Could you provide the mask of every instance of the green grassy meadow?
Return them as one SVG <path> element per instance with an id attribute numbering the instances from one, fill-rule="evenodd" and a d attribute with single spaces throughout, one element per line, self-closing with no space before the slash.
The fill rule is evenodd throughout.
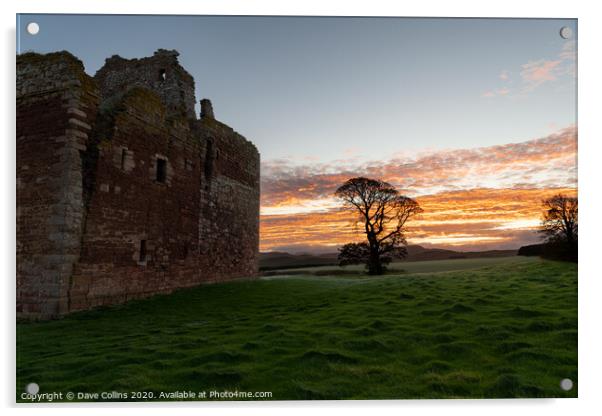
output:
<path id="1" fill-rule="evenodd" d="M 270 391 L 272 400 L 559 397 L 577 397 L 577 264 L 520 257 L 419 262 L 395 264 L 400 269 L 381 277 L 341 274 L 333 267 L 314 268 L 303 274 L 281 274 L 254 280 L 207 285 L 118 306 L 74 314 L 57 321 L 17 324 L 17 401 L 28 382 L 38 383 L 43 392 L 162 391 Z M 568 393 L 559 388 L 562 378 L 571 378 L 576 385 Z"/>

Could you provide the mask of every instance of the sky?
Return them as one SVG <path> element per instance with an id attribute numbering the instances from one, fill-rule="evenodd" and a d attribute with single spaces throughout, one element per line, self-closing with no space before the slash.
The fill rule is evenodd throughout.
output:
<path id="1" fill-rule="evenodd" d="M 349 177 L 361 175 L 383 178 L 420 203 L 425 212 L 408 226 L 409 243 L 466 250 L 515 247 L 539 241 L 535 230 L 539 220 L 541 199 L 557 192 L 575 193 L 577 185 L 576 156 L 577 137 L 576 106 L 576 21 L 571 19 L 476 19 L 165 16 L 21 15 L 18 19 L 17 52 L 68 50 L 80 58 L 91 76 L 115 53 L 127 58 L 150 56 L 157 48 L 178 49 L 180 62 L 196 80 L 196 98 L 211 98 L 217 116 L 257 145 L 262 157 L 261 250 L 331 251 L 340 244 L 362 237 L 352 234 L 348 216 L 341 212 L 332 192 Z M 24 29 L 31 20 L 38 23 L 41 31 L 33 37 Z M 565 40 L 559 33 L 562 26 L 571 28 L 574 36 Z"/>

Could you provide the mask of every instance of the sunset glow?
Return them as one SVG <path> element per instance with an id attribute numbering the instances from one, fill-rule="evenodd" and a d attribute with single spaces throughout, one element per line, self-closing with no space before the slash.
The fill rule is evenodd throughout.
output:
<path id="1" fill-rule="evenodd" d="M 364 164 L 340 173 L 333 173 L 333 167 L 316 165 L 300 166 L 272 165 L 266 164 L 262 186 L 261 251 L 281 250 L 298 251 L 317 249 L 329 250 L 347 242 L 360 240 L 364 237 L 353 224 L 355 218 L 350 213 L 342 211 L 333 194 L 336 188 L 348 178 L 361 175 L 380 178 L 390 182 L 407 195 L 416 199 L 425 211 L 408 225 L 408 243 L 434 247 L 448 247 L 462 250 L 507 249 L 537 242 L 539 237 L 536 231 L 541 217 L 541 200 L 558 193 L 576 196 L 576 128 L 571 126 L 549 136 L 524 142 L 483 148 L 434 152 L 412 158 L 398 159 Z"/>

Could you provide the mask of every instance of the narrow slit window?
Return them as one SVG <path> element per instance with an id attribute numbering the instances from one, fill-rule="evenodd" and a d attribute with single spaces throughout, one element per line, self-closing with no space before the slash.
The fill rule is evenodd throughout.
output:
<path id="1" fill-rule="evenodd" d="M 205 164 L 204 168 L 205 172 L 205 177 L 210 180 L 212 176 L 213 172 L 214 157 L 213 150 L 213 142 L 212 140 L 208 140 L 206 148 L 205 159 Z"/>
<path id="2" fill-rule="evenodd" d="M 147 249 L 146 240 L 142 240 L 140 241 L 139 256 L 139 262 L 145 262 L 147 257 Z"/>
<path id="3" fill-rule="evenodd" d="M 156 162 L 156 181 L 162 183 L 166 182 L 166 161 L 167 160 L 158 158 Z"/>
<path id="4" fill-rule="evenodd" d="M 187 259 L 188 257 L 188 251 L 189 253 L 188 245 L 189 244 L 185 243 L 182 248 L 182 259 Z"/>
<path id="5" fill-rule="evenodd" d="M 121 154 L 121 169 L 124 170 L 125 170 L 125 164 L 127 155 L 127 151 L 126 149 L 122 149 Z"/>

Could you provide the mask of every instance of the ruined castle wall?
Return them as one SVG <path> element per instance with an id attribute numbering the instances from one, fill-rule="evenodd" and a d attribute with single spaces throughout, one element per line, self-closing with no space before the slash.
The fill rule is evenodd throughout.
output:
<path id="1" fill-rule="evenodd" d="M 86 309 L 94 306 L 119 303 L 135 298 L 169 292 L 176 288 L 192 286 L 200 283 L 198 257 L 198 225 L 200 168 L 198 143 L 190 138 L 189 126 L 185 119 L 166 120 L 166 110 L 157 95 L 145 89 L 131 89 L 120 102 L 113 103 L 101 113 L 95 134 L 98 149 L 95 169 L 90 173 L 94 178 L 89 198 L 82 254 L 73 278 L 72 299 L 72 310 Z M 165 177 L 157 177 L 158 163 L 165 163 Z"/>
<path id="2" fill-rule="evenodd" d="M 107 59 L 104 66 L 96 73 L 95 78 L 99 84 L 103 100 L 112 97 L 122 94 L 131 88 L 142 87 L 157 93 L 166 107 L 168 115 L 177 114 L 184 114 L 187 118 L 195 119 L 195 110 L 194 79 L 184 68 L 179 65 L 177 58 L 179 54 L 175 51 L 164 50 L 160 49 L 151 57 L 139 59 L 125 59 L 116 55 Z"/>
<path id="3" fill-rule="evenodd" d="M 234 277 L 248 277 L 257 275 L 258 265 L 259 229 L 259 154 L 253 144 L 249 142 L 229 127 L 210 117 L 206 117 L 196 123 L 196 132 L 204 144 L 201 196 L 201 210 L 199 218 L 199 236 L 201 255 L 200 262 L 202 269 L 207 271 L 208 278 L 217 281 Z"/>
<path id="4" fill-rule="evenodd" d="M 81 154 L 85 151 L 91 127 L 94 123 L 98 98 L 94 81 L 85 74 L 82 63 L 67 52 L 46 55 L 26 54 L 17 57 L 17 136 L 16 140 L 17 162 L 17 228 L 16 232 L 17 252 L 17 313 L 19 317 L 32 318 L 51 318 L 69 311 L 69 300 L 68 291 L 73 268 L 79 257 L 81 231 L 83 223 L 82 164 Z"/>
<path id="5" fill-rule="evenodd" d="M 253 145 L 229 127 L 215 120 L 209 100 L 204 100 L 203 118 L 197 121 L 194 111 L 194 80 L 178 63 L 176 52 L 159 50 L 153 57 L 132 61 L 113 56 L 93 79 L 85 74 L 81 62 L 66 52 L 46 55 L 26 54 L 17 58 L 17 316 L 25 318 L 51 318 L 73 311 L 117 303 L 205 283 L 255 276 L 258 270 L 259 222 L 259 154 Z M 167 77 L 157 79 L 164 69 Z"/>

